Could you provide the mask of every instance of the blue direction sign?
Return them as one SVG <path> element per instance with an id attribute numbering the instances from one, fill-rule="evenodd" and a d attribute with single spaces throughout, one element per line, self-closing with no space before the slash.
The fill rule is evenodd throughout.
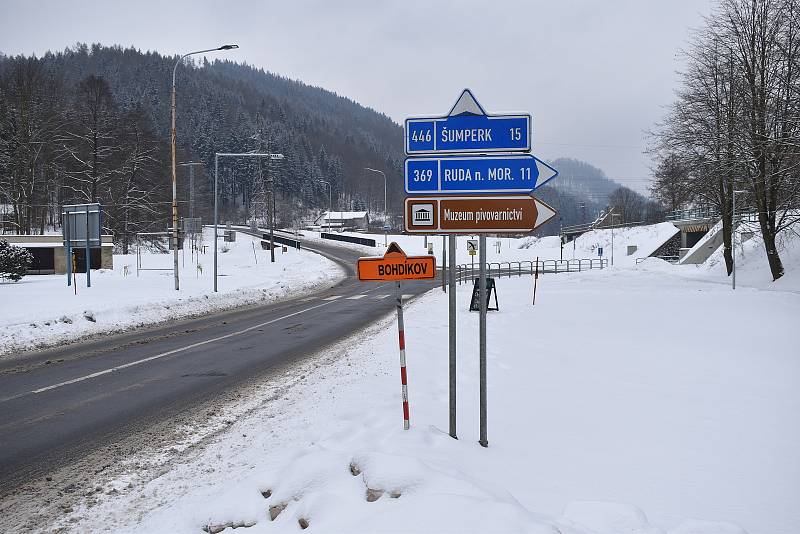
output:
<path id="1" fill-rule="evenodd" d="M 471 193 L 475 194 L 508 193 L 530 193 L 558 175 L 557 171 L 532 155 L 497 156 L 483 156 L 408 158 L 405 162 L 405 191 L 410 194 L 442 194 L 449 193 L 458 194 Z"/>
<path id="2" fill-rule="evenodd" d="M 488 115 L 477 102 L 469 90 L 465 89 L 447 116 L 435 118 L 410 118 L 405 121 L 405 146 L 407 154 L 482 153 L 496 152 L 528 152 L 531 148 L 531 116 L 526 114 L 504 115 Z"/>

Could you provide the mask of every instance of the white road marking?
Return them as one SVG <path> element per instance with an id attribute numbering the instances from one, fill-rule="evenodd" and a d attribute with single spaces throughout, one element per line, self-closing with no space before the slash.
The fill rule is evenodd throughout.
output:
<path id="1" fill-rule="evenodd" d="M 335 295 L 323 299 L 321 300 L 328 301 L 332 301 L 341 298 L 341 295 Z"/>
<path id="2" fill-rule="evenodd" d="M 233 337 L 274 323 L 321 307 L 331 303 L 329 301 L 321 304 L 268 321 L 234 332 L 221 336 L 192 344 L 118 366 L 41 388 L 4 400 L 9 400 L 23 396 L 27 394 L 37 394 L 114 372 L 168 356 L 211 343 Z"/>
<path id="3" fill-rule="evenodd" d="M 358 294 L 360 295 L 355 295 L 348 297 L 345 298 L 348 300 L 357 300 L 362 298 L 366 296 L 365 294 Z"/>
<path id="4" fill-rule="evenodd" d="M 375 298 L 378 299 L 382 299 L 392 296 L 388 294 L 383 294 L 385 295 L 376 295 Z"/>
<path id="5" fill-rule="evenodd" d="M 406 300 L 411 298 L 415 296 L 416 295 L 410 294 L 403 294 L 402 297 L 403 300 Z"/>

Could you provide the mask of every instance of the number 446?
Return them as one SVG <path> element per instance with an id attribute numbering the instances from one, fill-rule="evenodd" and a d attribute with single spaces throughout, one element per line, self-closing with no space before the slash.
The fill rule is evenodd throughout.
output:
<path id="1" fill-rule="evenodd" d="M 430 142 L 432 138 L 431 130 L 427 129 L 425 130 L 414 130 L 411 137 L 412 141 L 417 142 Z"/>

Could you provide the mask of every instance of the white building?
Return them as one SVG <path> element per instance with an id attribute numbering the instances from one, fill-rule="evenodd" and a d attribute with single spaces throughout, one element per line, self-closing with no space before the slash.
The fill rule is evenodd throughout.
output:
<path id="1" fill-rule="evenodd" d="M 335 211 L 331 212 L 325 212 L 315 220 L 315 224 L 324 230 L 328 229 L 341 231 L 350 230 L 367 230 L 369 222 L 369 217 L 366 211 Z"/>

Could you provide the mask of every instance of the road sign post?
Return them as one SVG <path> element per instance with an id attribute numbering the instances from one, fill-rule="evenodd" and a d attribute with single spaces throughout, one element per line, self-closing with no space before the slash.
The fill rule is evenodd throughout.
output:
<path id="1" fill-rule="evenodd" d="M 486 262 L 486 234 L 527 234 L 556 216 L 555 210 L 532 196 L 534 191 L 558 175 L 557 171 L 531 154 L 531 117 L 527 114 L 488 115 L 469 90 L 465 89 L 447 115 L 443 117 L 409 118 L 405 122 L 405 190 L 410 196 L 405 199 L 404 219 L 406 233 L 450 235 L 449 355 L 450 359 L 450 435 L 456 439 L 455 404 L 456 383 L 455 304 L 455 234 L 479 235 L 478 242 L 468 241 L 468 250 L 473 263 L 476 245 L 479 250 L 479 274 L 478 278 L 479 302 L 480 445 L 487 447 L 486 325 L 487 297 Z M 445 259 L 442 272 L 444 289 Z"/>
<path id="2" fill-rule="evenodd" d="M 487 378 L 486 368 L 487 364 L 486 355 L 487 346 L 486 331 L 486 316 L 487 312 L 486 285 L 486 237 L 482 234 L 479 238 L 479 297 L 480 301 L 479 322 L 479 393 L 480 397 L 479 402 L 479 423 L 480 437 L 479 442 L 481 446 L 488 447 L 487 428 Z"/>
<path id="3" fill-rule="evenodd" d="M 410 426 L 408 394 L 407 385 L 407 374 L 405 348 L 404 323 L 403 315 L 402 298 L 401 283 L 398 279 L 396 283 L 396 308 L 398 327 L 398 333 L 400 360 L 401 380 L 401 391 L 404 426 L 404 430 L 409 430 Z"/>
<path id="4" fill-rule="evenodd" d="M 456 378 L 457 356 L 456 315 L 456 246 L 457 236 L 449 235 L 449 254 L 450 258 L 449 269 L 449 320 L 448 324 L 449 340 L 449 434 L 452 438 L 457 439 L 456 418 Z"/>
<path id="5" fill-rule="evenodd" d="M 100 203 L 91 203 L 89 204 L 67 205 L 63 206 L 62 217 L 62 235 L 67 257 L 67 271 L 68 285 L 70 285 L 70 270 L 73 274 L 76 270 L 74 266 L 70 269 L 70 256 L 79 246 L 84 249 L 87 280 L 87 287 L 91 287 L 91 248 L 102 246 L 101 233 L 101 225 L 102 209 Z"/>
<path id="6" fill-rule="evenodd" d="M 446 236 L 442 236 L 442 269 L 441 273 L 442 291 L 446 292 L 447 285 L 446 283 L 447 263 Z"/>
<path id="7" fill-rule="evenodd" d="M 388 247 L 383 257 L 363 257 L 358 259 L 357 268 L 359 280 L 381 282 L 392 281 L 396 282 L 396 309 L 397 315 L 401 373 L 401 387 L 404 427 L 405 431 L 410 428 L 404 328 L 401 280 L 435 279 L 436 275 L 435 256 L 409 256 L 393 241 Z"/>
<path id="8" fill-rule="evenodd" d="M 468 253 L 471 259 L 471 263 L 470 276 L 474 276 L 474 258 L 476 254 L 478 246 L 478 240 L 467 240 L 467 247 Z"/>

